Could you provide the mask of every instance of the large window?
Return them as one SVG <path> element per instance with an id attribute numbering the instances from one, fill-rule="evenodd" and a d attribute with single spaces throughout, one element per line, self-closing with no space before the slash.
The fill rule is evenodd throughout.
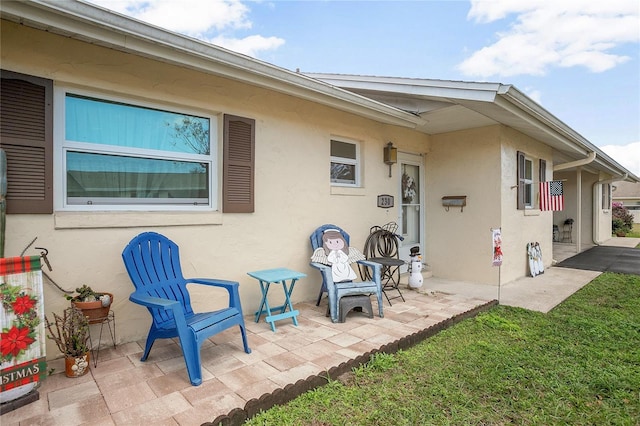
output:
<path id="1" fill-rule="evenodd" d="M 359 146 L 357 143 L 340 140 L 331 140 L 331 164 L 330 177 L 332 185 L 341 186 L 352 186 L 356 187 L 360 186 L 360 161 Z"/>
<path id="2" fill-rule="evenodd" d="M 68 92 L 64 94 L 64 138 L 62 150 L 62 161 L 64 165 L 64 207 L 72 209 L 110 209 L 114 210 L 133 209 L 192 209 L 215 208 L 215 158 L 216 148 L 210 138 L 216 135 L 215 120 L 208 116 L 103 98 Z"/>

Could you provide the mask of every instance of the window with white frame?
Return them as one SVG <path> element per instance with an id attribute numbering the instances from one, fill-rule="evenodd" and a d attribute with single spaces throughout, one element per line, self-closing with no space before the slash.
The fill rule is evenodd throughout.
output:
<path id="1" fill-rule="evenodd" d="M 332 185 L 339 186 L 351 186 L 356 187 L 360 186 L 360 160 L 359 145 L 357 142 L 342 140 L 332 139 L 330 149 L 331 161 L 330 178 Z"/>
<path id="2" fill-rule="evenodd" d="M 187 111 L 176 111 L 156 105 L 148 105 L 98 96 L 63 91 L 64 101 L 64 137 L 62 143 L 63 208 L 74 210 L 184 210 L 214 208 L 217 192 L 215 155 L 217 149 L 211 138 L 217 136 L 216 121 L 212 117 Z"/>
<path id="3" fill-rule="evenodd" d="M 517 152 L 517 171 L 518 177 L 517 198 L 517 209 L 529 209 L 533 208 L 534 202 L 534 187 L 533 183 L 534 179 L 533 172 L 534 174 L 533 160 L 521 152 Z"/>
<path id="4" fill-rule="evenodd" d="M 611 190 L 612 185 L 610 184 L 602 184 L 601 186 L 602 190 L 601 203 L 601 207 L 604 211 L 605 210 L 611 209 Z"/>

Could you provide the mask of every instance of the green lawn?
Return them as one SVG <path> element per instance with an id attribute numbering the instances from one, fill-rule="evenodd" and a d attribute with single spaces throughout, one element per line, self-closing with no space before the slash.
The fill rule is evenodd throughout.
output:
<path id="1" fill-rule="evenodd" d="M 627 237 L 631 237 L 640 238 L 640 224 L 637 224 L 637 223 L 633 225 L 632 231 L 628 234 L 627 233 Z"/>
<path id="2" fill-rule="evenodd" d="M 285 406 L 276 407 L 248 421 L 249 425 L 490 425 L 516 424 L 521 425 L 640 425 L 640 276 L 604 273 L 548 314 L 501 306 L 462 322 L 408 350 L 392 355 L 380 354 L 345 378 L 303 395 Z"/>

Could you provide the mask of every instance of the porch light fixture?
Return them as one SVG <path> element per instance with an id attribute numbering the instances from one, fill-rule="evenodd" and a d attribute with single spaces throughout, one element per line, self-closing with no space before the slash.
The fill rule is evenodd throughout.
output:
<path id="1" fill-rule="evenodd" d="M 392 165 L 397 163 L 397 148 L 393 146 L 392 142 L 388 142 L 388 143 L 384 148 L 384 156 L 383 154 L 384 163 L 388 165 L 389 167 L 389 177 L 392 177 L 391 169 Z"/>

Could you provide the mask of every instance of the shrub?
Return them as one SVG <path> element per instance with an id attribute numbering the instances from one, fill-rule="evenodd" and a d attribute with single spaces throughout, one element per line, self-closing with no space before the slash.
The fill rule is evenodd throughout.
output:
<path id="1" fill-rule="evenodd" d="M 633 227 L 633 221 L 634 217 L 623 204 L 619 202 L 615 202 L 612 206 L 612 232 L 618 234 L 616 233 L 621 233 L 625 234 L 631 231 Z"/>

